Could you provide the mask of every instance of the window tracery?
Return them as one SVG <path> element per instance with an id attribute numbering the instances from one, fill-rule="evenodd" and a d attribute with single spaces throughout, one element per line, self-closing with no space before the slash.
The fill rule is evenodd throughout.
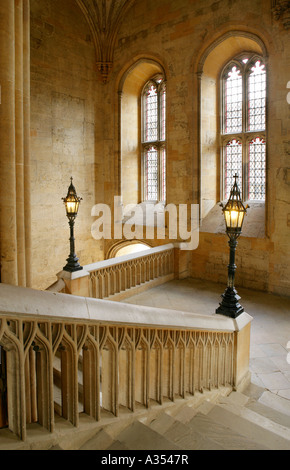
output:
<path id="1" fill-rule="evenodd" d="M 223 164 L 222 168 L 223 174 L 222 194 L 224 199 L 228 199 L 235 172 L 239 175 L 240 185 L 244 200 L 252 200 L 265 201 L 266 193 L 266 138 L 265 134 L 266 128 L 266 68 L 262 59 L 258 56 L 251 54 L 242 54 L 229 62 L 222 72 L 222 100 L 221 141 L 223 153 Z"/>
<path id="2" fill-rule="evenodd" d="M 144 87 L 142 94 L 142 119 L 143 123 L 142 136 L 143 196 L 143 201 L 154 202 L 165 201 L 166 197 L 166 84 L 162 76 L 158 75 L 149 80 Z"/>

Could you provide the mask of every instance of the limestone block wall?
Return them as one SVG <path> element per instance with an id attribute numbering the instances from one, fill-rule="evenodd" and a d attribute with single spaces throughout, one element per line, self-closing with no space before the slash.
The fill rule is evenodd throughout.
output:
<path id="1" fill-rule="evenodd" d="M 101 247 L 91 236 L 91 211 L 96 199 L 100 200 L 104 191 L 103 174 L 104 142 L 102 138 L 102 122 L 96 130 L 95 121 L 101 117 L 102 90 L 97 87 L 95 52 L 88 25 L 74 0 L 55 1 L 57 0 L 44 1 L 32 0 L 30 4 L 31 12 L 31 175 L 32 183 L 31 202 L 33 253 L 32 260 L 33 286 L 37 288 L 47 288 L 55 279 L 56 273 L 62 270 L 69 252 L 69 228 L 64 206 L 61 198 L 66 196 L 71 176 L 79 196 L 83 198 L 75 225 L 76 249 L 81 264 L 83 265 L 103 258 Z"/>
<path id="2" fill-rule="evenodd" d="M 31 286 L 45 289 L 56 280 L 56 273 L 62 270 L 69 252 L 69 230 L 62 201 L 72 176 L 78 193 L 83 199 L 75 226 L 76 250 L 82 266 L 103 259 L 108 241 L 95 241 L 91 235 L 91 210 L 94 204 L 104 202 L 113 206 L 114 196 L 125 194 L 140 202 L 141 178 L 133 184 L 131 177 L 122 179 L 122 167 L 140 173 L 140 149 L 137 132 L 131 129 L 133 115 L 122 115 L 122 105 L 134 95 L 134 114 L 140 112 L 140 102 L 136 108 L 136 89 L 142 87 L 142 78 L 131 71 L 162 70 L 167 78 L 167 203 L 181 204 L 200 204 L 202 217 L 207 216 L 220 199 L 220 149 L 217 135 L 219 118 L 218 77 L 219 70 L 231 56 L 246 49 L 263 55 L 268 66 L 267 197 L 262 231 L 257 220 L 256 234 L 240 238 L 237 255 L 237 281 L 240 285 L 289 294 L 290 277 L 289 144 L 290 125 L 287 83 L 290 79 L 289 32 L 280 21 L 273 18 L 270 1 L 255 0 L 217 1 L 136 0 L 126 14 L 118 32 L 111 71 L 107 83 L 99 81 L 92 30 L 75 0 L 30 0 L 30 58 L 25 51 L 26 70 L 30 60 L 30 114 L 24 114 L 26 124 L 25 133 L 30 125 L 30 142 L 26 140 L 27 170 L 25 178 L 26 216 L 22 217 L 28 227 L 17 229 L 15 207 L 13 203 L 10 229 L 5 221 L 11 206 L 11 196 L 15 191 L 13 173 L 8 195 L 3 190 L 1 224 L 7 228 L 1 232 L 1 258 L 4 250 L 8 258 L 8 271 L 16 272 L 18 264 L 31 273 Z M 201 228 L 199 249 L 187 253 L 191 275 L 202 279 L 225 280 L 228 255 L 227 238 L 213 227 L 206 231 Z M 1 86 L 8 90 L 11 79 L 1 75 Z M 9 283 L 18 283 L 17 275 L 7 276 Z M 24 264 L 24 258 L 31 260 L 28 268 Z M 14 147 L 13 134 L 8 140 Z M 3 55 L 3 70 L 7 61 Z M 161 244 L 157 239 L 151 245 Z M 22 179 L 17 180 L 20 189 Z"/>
<path id="3" fill-rule="evenodd" d="M 268 66 L 267 173 L 267 198 L 263 220 L 257 218 L 255 235 L 240 238 L 237 255 L 237 284 L 289 295 L 290 277 L 289 267 L 290 251 L 289 210 L 289 137 L 290 133 L 289 106 L 286 99 L 290 70 L 289 62 L 290 42 L 289 32 L 282 23 L 273 19 L 270 2 L 257 0 L 229 2 L 225 0 L 196 2 L 165 0 L 143 2 L 137 0 L 123 22 L 115 51 L 114 66 L 108 87 L 116 95 L 114 91 L 126 71 L 136 60 L 152 58 L 166 70 L 167 86 L 167 132 L 168 150 L 167 173 L 167 203 L 199 203 L 202 217 L 220 200 L 220 147 L 216 135 L 219 119 L 219 109 L 218 92 L 214 102 L 211 71 L 217 74 L 228 60 L 240 51 L 254 51 L 263 55 Z M 213 228 L 206 232 L 201 231 L 199 248 L 189 254 L 192 277 L 225 282 L 227 274 L 228 254 L 227 238 Z M 107 107 L 108 119 L 118 121 L 118 109 L 112 116 L 112 107 Z M 218 53 L 213 53 L 210 65 L 206 60 L 215 46 Z M 116 149 L 120 149 L 120 142 L 115 139 Z M 209 65 L 213 68 L 205 70 L 204 64 Z"/>

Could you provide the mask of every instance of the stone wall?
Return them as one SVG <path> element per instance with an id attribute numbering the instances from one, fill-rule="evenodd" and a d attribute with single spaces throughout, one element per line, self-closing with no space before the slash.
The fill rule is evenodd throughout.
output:
<path id="1" fill-rule="evenodd" d="M 73 176 L 78 194 L 83 198 L 76 224 L 76 250 L 82 265 L 101 260 L 112 242 L 96 242 L 91 236 L 91 208 L 96 203 L 105 202 L 113 205 L 113 197 L 120 195 L 122 184 L 122 161 L 124 149 L 124 135 L 131 136 L 129 131 L 124 132 L 131 121 L 121 118 L 123 86 L 125 82 L 125 99 L 130 97 L 130 81 L 125 79 L 137 64 L 153 63 L 165 73 L 167 84 L 167 203 L 200 204 L 205 217 L 219 200 L 219 143 L 216 138 L 219 104 L 218 97 L 211 110 L 209 99 L 217 88 L 218 72 L 230 55 L 249 49 L 263 54 L 268 64 L 268 111 L 267 200 L 263 219 L 258 218 L 251 236 L 245 236 L 240 239 L 237 255 L 237 284 L 285 294 L 289 293 L 290 278 L 289 267 L 290 246 L 289 199 L 289 105 L 286 100 L 290 71 L 289 30 L 272 16 L 270 1 L 252 0 L 205 0 L 201 1 L 175 0 L 136 0 L 124 19 L 117 36 L 113 66 L 106 85 L 97 78 L 96 55 L 90 28 L 75 0 L 31 0 L 31 149 L 32 285 L 41 288 L 46 287 L 55 280 L 55 274 L 63 268 L 69 250 L 67 221 L 61 199 L 66 193 L 70 176 Z M 222 281 L 226 279 L 228 249 L 226 237 L 213 227 L 201 232 L 199 248 L 188 254 L 192 277 Z M 137 187 L 132 187 L 130 177 L 126 184 L 127 195 L 133 189 L 137 201 L 140 197 L 140 177 Z M 135 169 L 141 168 L 139 162 L 135 162 Z M 265 225 L 260 231 L 260 223 Z"/>
<path id="2" fill-rule="evenodd" d="M 76 249 L 81 265 L 104 258 L 100 244 L 93 239 L 90 232 L 92 220 L 91 211 L 96 199 L 102 198 L 103 191 L 103 145 L 101 123 L 95 128 L 95 118 L 100 120 L 102 104 L 101 88 L 97 87 L 95 52 L 88 25 L 78 7 L 73 0 L 53 0 L 45 1 L 31 0 L 31 158 L 32 192 L 31 204 L 32 220 L 32 259 L 33 287 L 46 288 L 55 280 L 56 273 L 62 270 L 69 252 L 69 228 L 64 205 L 61 198 L 66 196 L 71 176 L 79 196 L 83 198 L 75 225 Z"/>
<path id="3" fill-rule="evenodd" d="M 289 137 L 290 133 L 289 106 L 287 102 L 287 85 L 290 75 L 289 49 L 290 40 L 289 31 L 284 28 L 283 24 L 272 17 L 270 2 L 257 0 L 249 1 L 229 1 L 225 0 L 196 2 L 165 0 L 141 2 L 137 0 L 122 25 L 115 54 L 114 69 L 108 87 L 116 86 L 125 70 L 137 59 L 151 57 L 160 63 L 166 71 L 167 77 L 168 162 L 167 171 L 167 202 L 180 203 L 200 203 L 202 208 L 202 215 L 206 215 L 211 207 L 219 201 L 219 146 L 214 142 L 215 130 L 214 112 L 218 121 L 218 102 L 213 104 L 210 117 L 206 111 L 209 107 L 207 94 L 202 92 L 201 82 L 208 74 L 211 94 L 210 74 L 203 66 L 215 44 L 216 48 L 211 65 L 217 72 L 233 54 L 247 50 L 263 54 L 268 64 L 268 112 L 267 199 L 263 221 L 259 215 L 252 235 L 240 239 L 237 254 L 237 284 L 289 295 L 290 276 L 289 269 L 290 243 L 289 218 Z M 227 276 L 228 248 L 226 236 L 215 232 L 215 227 L 206 232 L 201 232 L 199 248 L 191 253 L 191 276 L 216 281 L 225 281 Z M 208 132 L 205 127 L 210 120 Z M 261 230 L 260 223 L 266 224 Z"/>

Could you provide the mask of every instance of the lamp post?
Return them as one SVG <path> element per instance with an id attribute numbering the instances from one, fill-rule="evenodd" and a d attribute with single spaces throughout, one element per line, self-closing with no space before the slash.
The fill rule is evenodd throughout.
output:
<path id="1" fill-rule="evenodd" d="M 68 189 L 67 197 L 61 199 L 65 202 L 66 214 L 69 220 L 70 232 L 70 253 L 67 259 L 67 263 L 63 270 L 70 272 L 75 272 L 83 269 L 83 267 L 78 263 L 78 259 L 75 253 L 75 248 L 74 227 L 75 219 L 77 216 L 80 202 L 82 199 L 77 196 L 75 188 L 72 182 L 73 178 L 71 176 L 71 183 Z"/>
<path id="2" fill-rule="evenodd" d="M 227 288 L 222 296 L 222 301 L 216 310 L 216 314 L 220 314 L 235 318 L 243 312 L 244 308 L 239 303 L 240 298 L 234 286 L 235 274 L 236 269 L 235 260 L 235 253 L 237 245 L 237 241 L 242 231 L 242 227 L 247 207 L 244 206 L 241 199 L 240 191 L 237 184 L 238 175 L 234 175 L 235 181 L 231 191 L 229 199 L 225 206 L 222 205 L 226 226 L 226 232 L 229 238 L 230 258 L 228 268 L 228 281 Z"/>

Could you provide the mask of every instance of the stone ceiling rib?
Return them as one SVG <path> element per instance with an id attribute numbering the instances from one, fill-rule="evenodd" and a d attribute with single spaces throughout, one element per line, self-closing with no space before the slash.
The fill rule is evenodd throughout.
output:
<path id="1" fill-rule="evenodd" d="M 113 64 L 114 49 L 118 32 L 122 21 L 126 14 L 133 4 L 135 0 L 76 0 L 77 3 L 86 17 L 92 33 L 96 51 L 96 60 L 98 69 L 103 82 L 106 83 Z"/>

